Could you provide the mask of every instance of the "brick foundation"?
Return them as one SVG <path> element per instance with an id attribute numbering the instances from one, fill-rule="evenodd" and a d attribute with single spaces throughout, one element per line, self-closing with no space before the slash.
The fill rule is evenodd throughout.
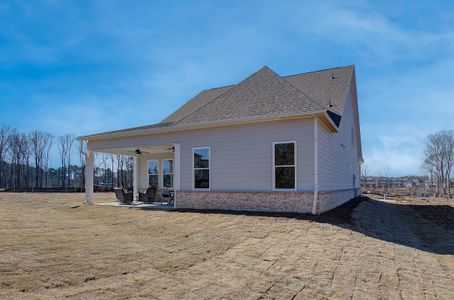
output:
<path id="1" fill-rule="evenodd" d="M 176 195 L 176 208 L 185 209 L 205 209 L 222 210 L 245 211 L 254 211 L 308 213 L 312 212 L 313 192 L 207 192 L 179 191 Z M 342 204 L 355 197 L 358 193 L 358 189 L 345 190 L 326 192 L 319 192 L 317 204 L 317 213 L 322 213 Z"/>
<path id="2" fill-rule="evenodd" d="M 310 213 L 312 208 L 313 193 L 309 192 L 183 192 L 179 191 L 176 197 L 176 207 L 184 209 L 215 209 L 224 210 L 247 211 L 291 212 L 304 213 Z"/>

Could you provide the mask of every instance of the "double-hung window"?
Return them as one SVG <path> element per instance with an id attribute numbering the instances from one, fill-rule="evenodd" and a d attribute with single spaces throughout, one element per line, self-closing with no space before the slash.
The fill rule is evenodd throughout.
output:
<path id="1" fill-rule="evenodd" d="M 287 142 L 274 142 L 273 145 L 273 190 L 296 190 L 296 142 L 292 141 Z"/>
<path id="2" fill-rule="evenodd" d="M 162 160 L 162 167 L 163 179 L 162 177 L 163 183 L 162 181 L 163 188 L 173 188 L 173 164 L 173 160 L 169 159 L 166 159 Z"/>
<path id="3" fill-rule="evenodd" d="M 149 186 L 152 187 L 152 186 L 157 187 L 158 185 L 158 169 L 159 167 L 158 160 L 149 160 L 148 163 L 148 170 L 149 182 Z"/>
<path id="4" fill-rule="evenodd" d="M 203 189 L 207 190 L 210 189 L 210 147 L 200 147 L 198 148 L 193 148 L 193 189 Z"/>

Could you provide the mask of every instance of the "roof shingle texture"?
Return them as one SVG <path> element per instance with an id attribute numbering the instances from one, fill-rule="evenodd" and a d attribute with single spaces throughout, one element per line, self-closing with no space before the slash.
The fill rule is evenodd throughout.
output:
<path id="1" fill-rule="evenodd" d="M 281 77 L 268 68 L 264 67 L 239 83 L 235 85 L 216 88 L 202 91 L 161 122 L 161 123 L 91 135 L 90 137 L 118 133 L 150 129 L 160 127 L 174 127 L 180 125 L 187 126 L 199 124 L 207 124 L 225 120 L 231 120 L 255 117 L 271 117 L 287 115 L 296 115 L 314 111 L 331 111 L 330 115 L 338 126 L 343 112 L 345 101 L 354 70 L 354 66 L 347 66 Z"/>
<path id="2" fill-rule="evenodd" d="M 319 110 L 324 109 L 320 105 L 316 103 L 284 79 L 276 74 L 268 68 L 264 67 L 238 84 L 232 87 L 223 94 L 208 102 L 177 122 L 179 124 L 193 124 L 252 117 L 284 115 L 295 113 Z"/>

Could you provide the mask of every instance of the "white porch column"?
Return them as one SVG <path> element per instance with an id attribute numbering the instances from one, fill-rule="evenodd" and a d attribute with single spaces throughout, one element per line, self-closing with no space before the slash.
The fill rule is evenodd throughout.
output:
<path id="1" fill-rule="evenodd" d="M 181 148 L 179 143 L 174 143 L 174 187 L 175 191 L 179 191 L 180 189 L 180 158 Z"/>
<path id="2" fill-rule="evenodd" d="M 94 163 L 94 153 L 91 151 L 87 149 L 86 153 L 85 154 L 86 161 L 85 174 L 85 200 L 84 204 L 92 204 L 94 203 L 93 198 L 93 187 L 94 167 L 93 169 Z"/>
<path id="3" fill-rule="evenodd" d="M 133 202 L 137 202 L 138 200 L 138 183 L 139 165 L 139 160 L 140 158 L 136 156 L 134 156 L 133 159 L 134 159 L 133 170 Z"/>

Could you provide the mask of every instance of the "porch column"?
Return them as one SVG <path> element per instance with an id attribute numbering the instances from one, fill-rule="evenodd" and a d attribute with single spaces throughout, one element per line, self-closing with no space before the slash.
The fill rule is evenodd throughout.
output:
<path id="1" fill-rule="evenodd" d="M 180 189 L 180 148 L 181 148 L 179 143 L 174 143 L 174 187 L 175 191 L 179 191 Z"/>
<path id="2" fill-rule="evenodd" d="M 91 150 L 87 150 L 85 154 L 86 161 L 85 174 L 85 200 L 84 204 L 92 204 L 94 203 L 93 198 L 93 175 L 94 169 L 93 171 L 94 161 L 94 154 Z"/>
<path id="3" fill-rule="evenodd" d="M 133 166 L 133 202 L 137 202 L 138 200 L 138 183 L 139 165 L 139 157 L 135 156 L 133 158 L 134 161 Z"/>

